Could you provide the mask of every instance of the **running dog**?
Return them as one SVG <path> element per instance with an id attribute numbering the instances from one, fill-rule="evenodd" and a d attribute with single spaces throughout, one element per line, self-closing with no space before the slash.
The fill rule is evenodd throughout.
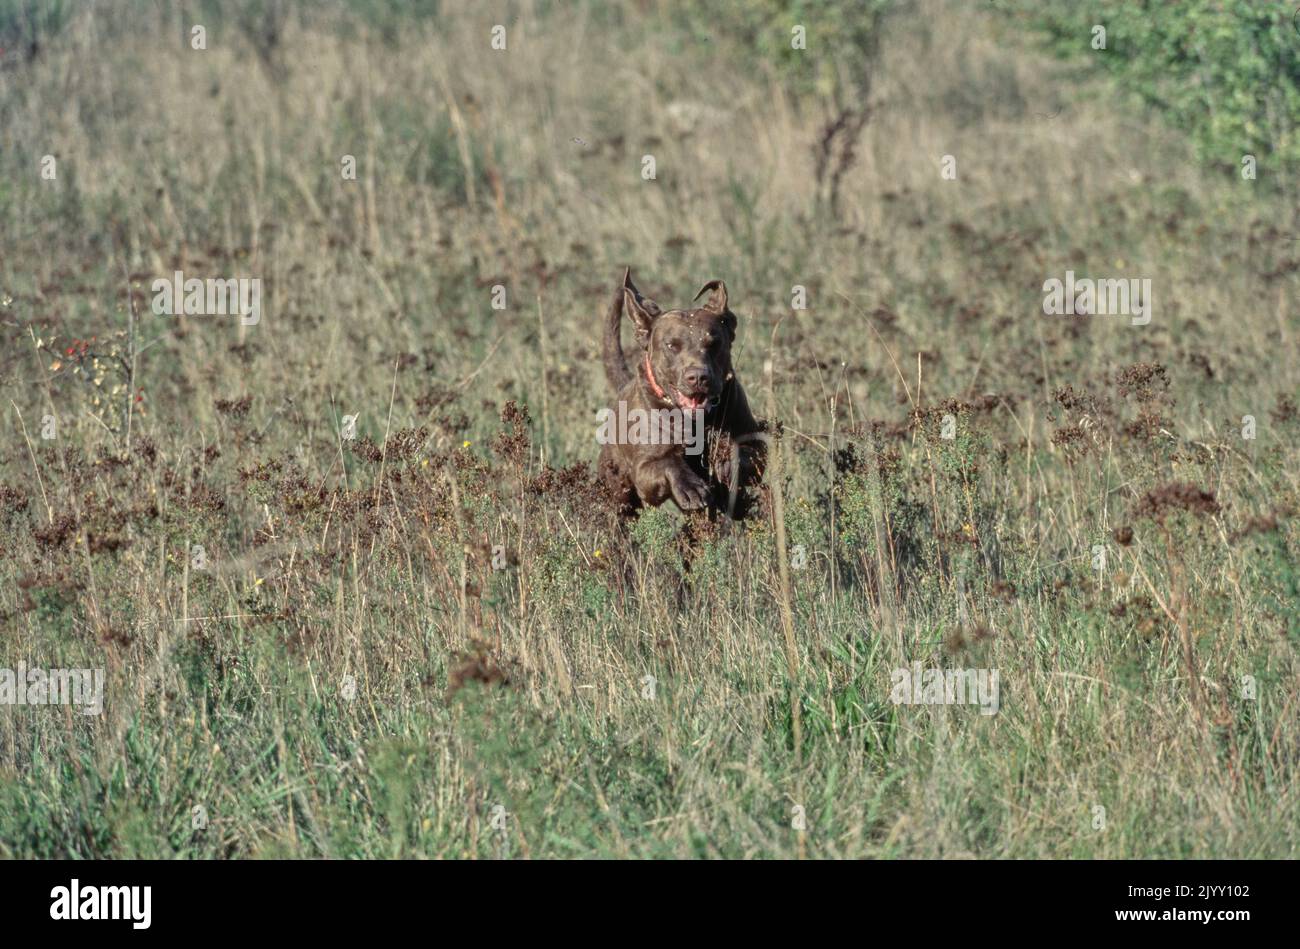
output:
<path id="1" fill-rule="evenodd" d="M 627 514 L 644 505 L 659 506 L 671 498 L 682 511 L 725 510 L 734 517 L 737 492 L 761 479 L 766 441 L 732 365 L 731 349 L 736 337 L 737 317 L 729 308 L 727 289 L 721 279 L 707 282 L 694 299 L 708 295 L 702 307 L 665 310 L 637 290 L 626 270 L 608 310 L 604 330 L 603 353 L 606 375 L 616 394 L 614 412 L 654 420 L 653 425 L 620 430 L 625 437 L 605 440 L 598 464 L 599 473 Z M 630 368 L 619 336 L 625 310 L 631 320 L 638 347 L 635 372 Z M 682 437 L 660 438 L 661 432 L 680 432 Z"/>

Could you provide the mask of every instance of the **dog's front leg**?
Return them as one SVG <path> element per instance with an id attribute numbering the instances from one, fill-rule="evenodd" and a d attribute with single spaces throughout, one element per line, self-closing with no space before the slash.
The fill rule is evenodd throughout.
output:
<path id="1" fill-rule="evenodd" d="M 767 446 L 767 435 L 756 432 L 729 436 L 719 440 L 719 446 L 710 459 L 710 475 L 724 488 L 734 492 L 758 483 L 761 479 L 765 466 Z"/>
<path id="2" fill-rule="evenodd" d="M 707 482 L 690 468 L 682 458 L 670 455 L 643 461 L 635 469 L 633 479 L 639 497 L 646 505 L 657 506 L 670 498 L 684 511 L 698 510 L 707 506 L 710 492 Z"/>
<path id="3" fill-rule="evenodd" d="M 753 441 L 742 444 L 736 444 L 735 448 L 738 454 L 738 487 L 748 487 L 760 481 L 766 464 L 767 445 L 765 441 Z"/>

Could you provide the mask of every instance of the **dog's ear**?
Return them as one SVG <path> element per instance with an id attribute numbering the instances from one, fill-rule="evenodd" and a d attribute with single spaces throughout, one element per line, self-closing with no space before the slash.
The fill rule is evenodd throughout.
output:
<path id="1" fill-rule="evenodd" d="M 631 281 L 630 268 L 625 270 L 623 285 L 625 307 L 633 322 L 637 339 L 643 347 L 647 345 L 654 320 L 661 314 L 662 310 L 656 302 L 643 296 Z"/>
<path id="2" fill-rule="evenodd" d="M 696 295 L 694 299 L 698 299 L 707 292 L 709 296 L 703 308 L 704 311 L 721 316 L 724 324 L 728 329 L 734 342 L 737 321 L 735 315 L 729 310 L 727 290 L 724 281 L 714 279 L 706 283 Z"/>
<path id="3" fill-rule="evenodd" d="M 725 282 L 715 279 L 707 282 L 696 295 L 694 299 L 697 300 L 707 292 L 709 296 L 703 309 L 709 312 L 720 315 L 726 313 L 728 309 L 728 297 Z"/>

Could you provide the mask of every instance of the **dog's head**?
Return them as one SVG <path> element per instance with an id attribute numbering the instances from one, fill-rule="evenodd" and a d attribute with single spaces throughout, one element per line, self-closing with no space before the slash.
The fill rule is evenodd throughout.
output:
<path id="1" fill-rule="evenodd" d="M 717 407 L 725 386 L 734 376 L 731 360 L 731 347 L 736 335 L 737 318 L 729 309 L 725 283 L 712 279 L 696 294 L 695 301 L 708 294 L 704 305 L 697 308 L 664 311 L 657 303 L 643 296 L 631 282 L 630 271 L 625 273 L 623 290 L 625 309 L 631 317 L 642 353 L 642 371 L 656 397 L 681 409 L 710 411 Z"/>

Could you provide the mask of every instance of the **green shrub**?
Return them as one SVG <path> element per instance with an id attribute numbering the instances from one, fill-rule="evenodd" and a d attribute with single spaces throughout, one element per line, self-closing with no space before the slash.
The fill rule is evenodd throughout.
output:
<path id="1" fill-rule="evenodd" d="M 1295 19 L 1295 5 L 1276 0 L 1102 0 L 1083 4 L 1070 0 L 1051 0 L 1030 5 L 1039 24 L 1053 35 L 1057 49 L 1093 55 L 1096 62 L 1116 75 L 1121 85 L 1158 110 L 1168 122 L 1189 135 L 1201 159 L 1213 165 L 1240 167 L 1244 155 L 1254 155 L 1263 171 L 1271 164 L 1275 172 L 1300 167 L 1300 38 Z M 1106 27 L 1106 49 L 1093 50 L 1094 26 Z"/>
<path id="2" fill-rule="evenodd" d="M 32 60 L 47 46 L 51 39 L 65 27 L 72 14 L 71 5 L 63 0 L 0 0 L 0 50 L 4 50 L 6 58 L 13 55 Z"/>

